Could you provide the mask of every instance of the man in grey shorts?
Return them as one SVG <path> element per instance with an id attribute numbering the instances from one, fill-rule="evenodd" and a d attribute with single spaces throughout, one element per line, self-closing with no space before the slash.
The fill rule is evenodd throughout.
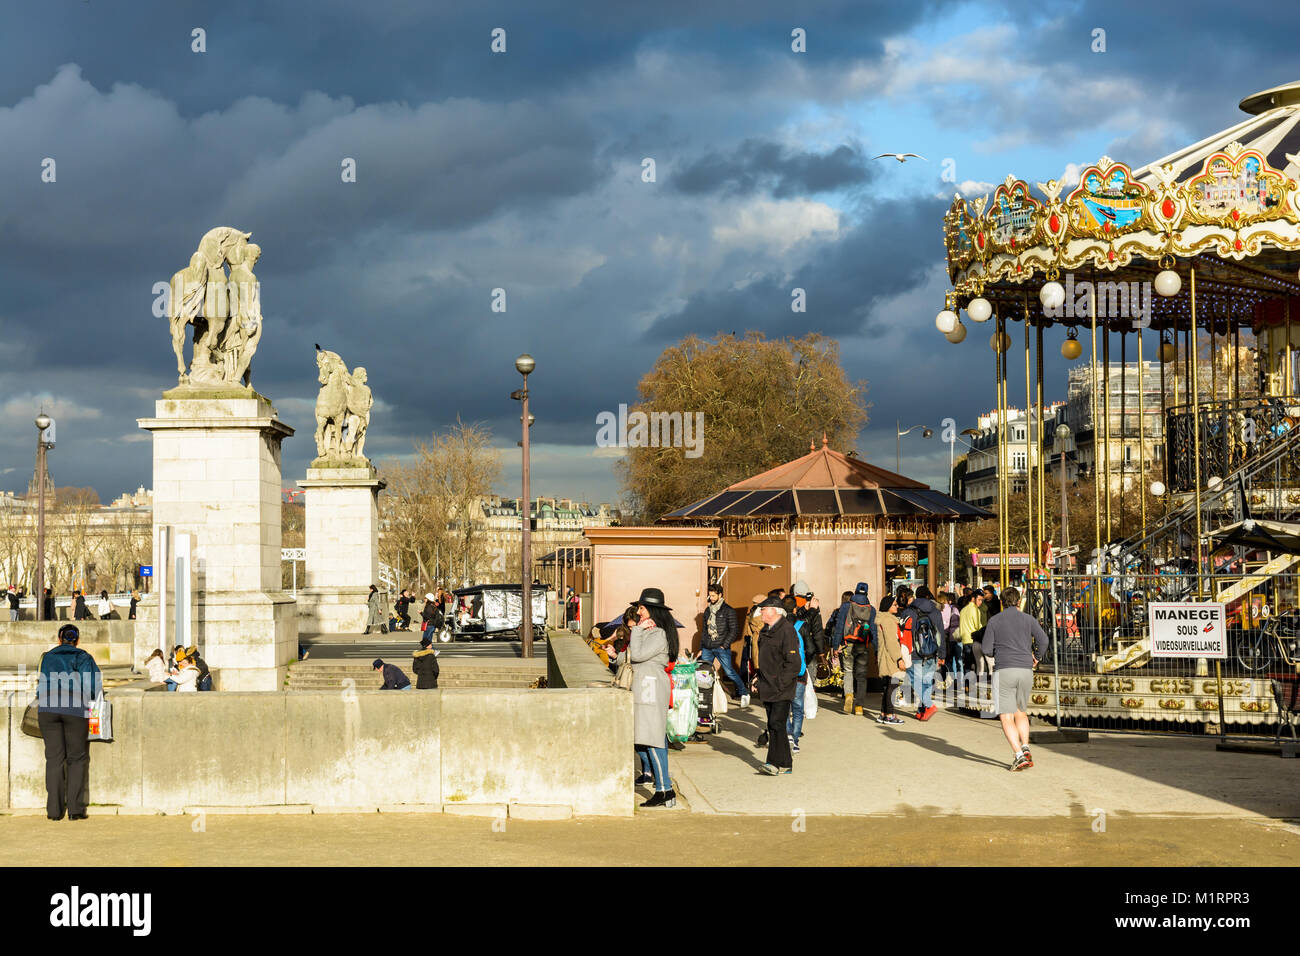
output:
<path id="1" fill-rule="evenodd" d="M 984 633 L 983 650 L 984 656 L 993 658 L 996 666 L 993 677 L 997 682 L 1000 721 L 1005 735 L 1013 750 L 1012 771 L 1018 771 L 1034 766 L 1029 749 L 1029 724 L 1027 710 L 1033 678 L 1033 670 L 1049 646 L 1049 639 L 1035 618 L 1019 610 L 1020 592 L 1015 588 L 1008 587 L 1001 594 L 1003 611 L 990 619 Z M 1034 653 L 1034 641 L 1037 645 L 1038 657 Z"/>

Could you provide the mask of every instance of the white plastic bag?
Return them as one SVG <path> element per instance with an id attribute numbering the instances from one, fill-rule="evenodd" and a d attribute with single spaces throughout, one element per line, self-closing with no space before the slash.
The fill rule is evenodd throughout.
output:
<path id="1" fill-rule="evenodd" d="M 728 701 L 726 693 L 723 689 L 721 680 L 715 679 L 713 683 L 712 696 L 712 708 L 714 716 L 727 713 L 728 708 Z"/>
<path id="2" fill-rule="evenodd" d="M 815 687 L 811 678 L 804 686 L 804 720 L 810 720 L 816 717 L 818 710 L 818 701 Z"/>
<path id="3" fill-rule="evenodd" d="M 101 694 L 92 700 L 88 708 L 89 729 L 88 740 L 109 742 L 113 740 L 111 703 Z"/>

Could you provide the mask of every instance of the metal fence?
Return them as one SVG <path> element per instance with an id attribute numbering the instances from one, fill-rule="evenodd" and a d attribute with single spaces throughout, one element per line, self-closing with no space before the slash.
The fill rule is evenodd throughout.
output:
<path id="1" fill-rule="evenodd" d="M 1202 734 L 1239 737 L 1274 736 L 1279 724 L 1279 696 L 1292 701 L 1300 668 L 1300 574 L 1228 574 L 1054 575 L 1027 588 L 1022 609 L 1034 615 L 1053 640 L 1035 674 L 1030 713 L 1059 722 L 1059 726 L 1124 732 Z M 1226 607 L 1227 659 L 1152 657 L 1148 606 L 1153 602 L 1199 601 L 1221 601 Z"/>

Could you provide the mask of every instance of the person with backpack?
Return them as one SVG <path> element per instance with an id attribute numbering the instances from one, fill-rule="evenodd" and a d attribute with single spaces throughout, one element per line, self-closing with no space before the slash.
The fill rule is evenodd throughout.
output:
<path id="1" fill-rule="evenodd" d="M 669 674 L 679 655 L 679 638 L 675 621 L 660 589 L 646 587 L 634 603 L 638 620 L 631 629 L 627 660 L 631 663 L 635 749 L 644 756 L 639 758 L 642 767 L 649 762 L 655 791 L 652 797 L 640 805 L 644 808 L 675 807 L 675 794 L 667 763 L 667 722 L 671 696 L 671 680 Z"/>
<path id="2" fill-rule="evenodd" d="M 933 692 L 936 670 L 944 661 L 944 626 L 941 614 L 927 586 L 921 584 L 915 592 L 915 599 L 911 599 L 912 591 L 905 587 L 900 589 L 899 596 L 905 603 L 901 619 L 903 631 L 909 636 L 912 660 L 908 673 L 908 680 L 918 700 L 917 720 L 928 721 L 937 711 L 933 704 Z"/>
<path id="3" fill-rule="evenodd" d="M 841 662 L 845 690 L 844 699 L 844 712 L 862 716 L 869 670 L 868 649 L 874 636 L 876 613 L 869 600 L 869 588 L 866 582 L 859 582 L 851 595 L 843 619 Z"/>

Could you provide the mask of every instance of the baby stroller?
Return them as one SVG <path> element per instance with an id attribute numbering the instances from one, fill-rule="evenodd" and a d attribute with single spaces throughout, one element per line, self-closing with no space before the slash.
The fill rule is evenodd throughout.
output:
<path id="1" fill-rule="evenodd" d="M 696 670 L 696 682 L 698 702 L 697 707 L 697 733 L 716 733 L 718 729 L 716 716 L 713 707 L 713 699 L 715 683 L 718 678 L 712 669 L 705 667 Z"/>

